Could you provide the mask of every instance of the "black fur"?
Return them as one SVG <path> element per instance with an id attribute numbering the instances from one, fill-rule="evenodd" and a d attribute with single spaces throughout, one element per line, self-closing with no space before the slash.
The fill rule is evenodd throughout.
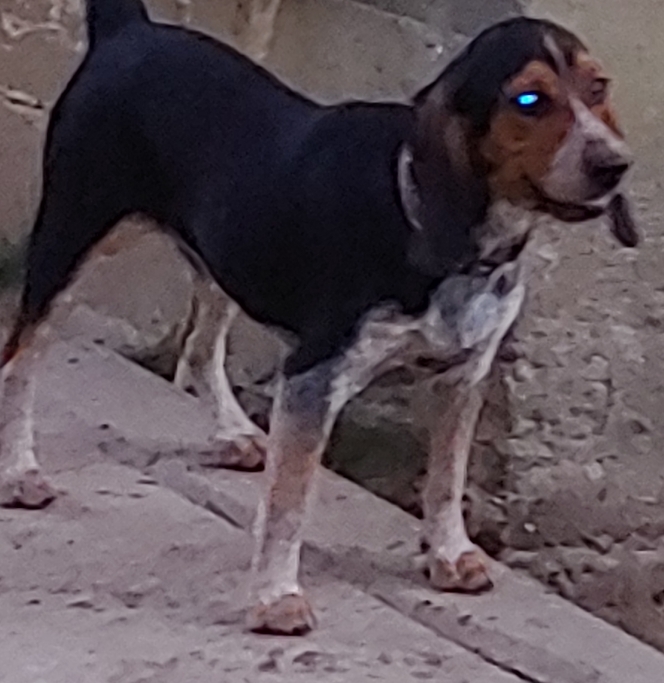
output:
<path id="1" fill-rule="evenodd" d="M 364 313 L 383 302 L 395 302 L 408 312 L 422 311 L 439 280 L 474 257 L 470 227 L 484 217 L 486 199 L 448 190 L 445 203 L 423 194 L 434 208 L 425 215 L 426 245 L 436 251 L 437 272 L 425 272 L 413 256 L 417 236 L 403 213 L 397 181 L 397 157 L 404 143 L 412 143 L 417 126 L 417 106 L 353 103 L 324 108 L 299 95 L 230 48 L 194 31 L 150 23 L 139 0 L 89 0 L 90 51 L 52 112 L 45 153 L 43 197 L 30 244 L 22 313 L 9 346 L 15 345 L 24 328 L 39 321 L 87 251 L 123 216 L 138 211 L 164 224 L 200 256 L 215 279 L 255 320 L 295 333 L 300 344 L 287 363 L 286 374 L 296 374 L 336 354 L 351 338 Z M 444 72 L 454 91 L 455 106 L 475 122 L 483 122 L 504 76 L 520 67 L 527 51 L 513 46 L 515 34 L 530 51 L 542 37 L 539 23 L 519 18 L 490 31 L 486 46 L 476 43 Z"/>
<path id="2" fill-rule="evenodd" d="M 109 38 L 118 32 L 128 24 L 132 22 L 149 20 L 143 3 L 132 0 L 87 0 L 86 22 L 88 33 L 88 40 L 90 47 L 94 46 L 98 41 Z"/>

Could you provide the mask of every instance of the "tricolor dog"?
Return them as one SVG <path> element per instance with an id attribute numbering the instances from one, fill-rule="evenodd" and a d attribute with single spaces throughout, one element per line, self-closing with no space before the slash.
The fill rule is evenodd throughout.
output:
<path id="1" fill-rule="evenodd" d="M 254 573 L 255 597 L 248 616 L 251 629 L 275 633 L 302 633 L 314 625 L 312 611 L 298 579 L 301 538 L 314 473 L 335 420 L 345 403 L 386 370 L 425 359 L 445 371 L 450 409 L 431 424 L 429 480 L 424 493 L 426 560 L 432 585 L 441 590 L 478 591 L 491 586 L 483 553 L 467 538 L 461 507 L 467 457 L 482 403 L 482 386 L 503 338 L 519 314 L 524 298 L 523 249 L 543 214 L 574 223 L 605 214 L 623 245 L 635 246 L 638 236 L 618 184 L 632 162 L 609 99 L 609 78 L 578 37 L 553 23 L 519 17 L 482 32 L 439 76 L 406 104 L 352 102 L 324 107 L 302 96 L 232 49 L 198 32 L 151 22 L 139 0 L 88 0 L 89 52 L 52 111 L 44 157 L 43 193 L 27 256 L 27 276 L 20 314 L 4 353 L 4 398 L 2 408 L 2 499 L 4 504 L 40 508 L 56 495 L 40 474 L 32 443 L 33 365 L 50 336 L 44 321 L 53 298 L 63 290 L 88 252 L 127 214 L 143 214 L 165 228 L 199 269 L 253 319 L 286 333 L 295 343 L 283 366 L 267 436 L 240 411 L 224 373 L 225 336 L 230 318 L 223 318 L 214 351 L 214 387 L 221 414 L 231 417 L 236 433 L 228 464 L 251 466 L 265 456 L 270 485 L 257 516 Z"/>

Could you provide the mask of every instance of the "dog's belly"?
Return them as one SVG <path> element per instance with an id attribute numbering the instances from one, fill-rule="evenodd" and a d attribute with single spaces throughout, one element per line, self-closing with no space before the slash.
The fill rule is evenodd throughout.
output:
<path id="1" fill-rule="evenodd" d="M 427 366 L 437 373 L 445 374 L 450 382 L 466 382 L 470 387 L 484 379 L 489 372 L 501 342 L 518 316 L 526 294 L 522 271 L 517 261 L 502 265 L 486 275 L 457 275 L 444 280 L 432 296 L 431 302 L 425 314 L 416 318 L 385 308 L 375 312 L 364 321 L 355 343 L 344 354 L 333 388 L 332 403 L 344 403 L 381 375 L 394 368 L 407 365 Z"/>

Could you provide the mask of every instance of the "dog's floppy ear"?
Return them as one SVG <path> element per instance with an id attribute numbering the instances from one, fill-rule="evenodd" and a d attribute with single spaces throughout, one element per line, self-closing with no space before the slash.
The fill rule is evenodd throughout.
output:
<path id="1" fill-rule="evenodd" d="M 413 234 L 409 256 L 416 267 L 432 276 L 442 276 L 469 261 L 475 254 L 472 228 L 484 219 L 489 201 L 486 173 L 478 162 L 473 145 L 471 123 L 463 115 L 453 112 L 449 104 L 445 76 L 418 94 L 415 100 L 416 128 L 412 142 L 411 192 L 417 193 L 417 202 L 411 203 L 415 208 L 416 227 Z"/>

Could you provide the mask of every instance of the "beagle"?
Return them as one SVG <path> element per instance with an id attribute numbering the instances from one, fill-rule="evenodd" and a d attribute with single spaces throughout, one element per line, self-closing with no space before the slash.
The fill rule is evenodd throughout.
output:
<path id="1" fill-rule="evenodd" d="M 482 387 L 501 342 L 519 314 L 525 297 L 523 250 L 540 218 L 549 215 L 569 223 L 606 215 L 622 245 L 635 246 L 638 235 L 618 184 L 632 162 L 609 99 L 609 78 L 576 36 L 553 23 L 520 17 L 484 30 L 411 104 L 348 103 L 323 107 L 297 93 L 235 51 L 196 31 L 151 22 L 139 0 L 88 0 L 89 52 L 52 111 L 44 156 L 43 194 L 30 243 L 21 311 L 4 353 L 1 452 L 4 463 L 0 493 L 4 505 L 42 507 L 56 494 L 40 474 L 32 440 L 33 365 L 50 336 L 45 318 L 54 297 L 65 288 L 88 251 L 126 214 L 144 214 L 165 228 L 197 266 L 205 292 L 207 276 L 235 302 L 223 318 L 213 351 L 213 385 L 221 413 L 237 433 L 227 450 L 227 465 L 254 468 L 265 455 L 270 485 L 257 514 L 253 604 L 248 625 L 255 631 L 297 634 L 314 626 L 313 612 L 297 578 L 303 525 L 312 494 L 312 479 L 335 420 L 344 404 L 383 372 L 410 363 L 434 368 L 445 388 L 447 411 L 438 415 L 435 391 L 425 403 L 430 435 L 429 479 L 424 494 L 427 567 L 432 585 L 441 590 L 478 591 L 491 587 L 484 555 L 468 538 L 461 511 L 467 457 L 482 404 Z M 294 344 L 282 370 L 267 437 L 239 408 L 224 373 L 225 339 L 233 311 L 241 308 L 254 319 L 283 332 Z"/>

